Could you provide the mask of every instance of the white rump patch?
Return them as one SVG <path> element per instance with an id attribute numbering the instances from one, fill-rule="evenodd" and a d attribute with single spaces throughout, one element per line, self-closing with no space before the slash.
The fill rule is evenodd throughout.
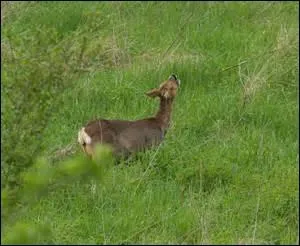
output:
<path id="1" fill-rule="evenodd" d="M 85 128 L 82 128 L 78 133 L 78 140 L 79 144 L 83 145 L 84 144 L 91 144 L 92 140 L 91 142 L 91 137 L 85 132 Z"/>

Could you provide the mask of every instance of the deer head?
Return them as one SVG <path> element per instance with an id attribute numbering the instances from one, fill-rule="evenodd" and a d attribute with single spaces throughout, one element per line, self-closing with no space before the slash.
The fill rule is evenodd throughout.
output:
<path id="1" fill-rule="evenodd" d="M 159 97 L 162 99 L 171 99 L 175 98 L 176 94 L 180 84 L 180 80 L 178 79 L 177 79 L 176 75 L 172 74 L 169 78 L 160 85 L 159 88 L 155 88 L 146 93 L 147 96 L 152 97 Z"/>

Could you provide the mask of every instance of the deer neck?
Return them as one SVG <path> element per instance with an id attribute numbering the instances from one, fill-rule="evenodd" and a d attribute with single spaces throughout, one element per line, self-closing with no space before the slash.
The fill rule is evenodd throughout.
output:
<path id="1" fill-rule="evenodd" d="M 157 119 L 160 124 L 163 131 L 167 129 L 169 126 L 171 117 L 171 113 L 172 109 L 173 99 L 166 99 L 162 97 L 160 99 L 160 104 L 159 109 L 155 117 Z"/>

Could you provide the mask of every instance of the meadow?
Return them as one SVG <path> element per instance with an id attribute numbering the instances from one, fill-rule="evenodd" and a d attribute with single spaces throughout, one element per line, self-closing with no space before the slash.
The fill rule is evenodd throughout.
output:
<path id="1" fill-rule="evenodd" d="M 1 177 L 2 205 L 8 195 L 11 199 L 2 212 L 1 244 L 11 243 L 78 244 L 299 244 L 299 165 L 298 143 L 299 17 L 299 2 L 51 2 L 19 2 L 6 6 L 5 17 L 1 26 Z M 22 175 L 43 158 L 47 171 L 44 177 L 64 162 L 83 155 L 77 143 L 77 131 L 89 120 L 96 118 L 133 120 L 155 115 L 159 102 L 145 96 L 145 92 L 157 86 L 174 72 L 182 81 L 173 109 L 171 126 L 164 141 L 160 146 L 139 154 L 132 160 L 112 165 L 104 171 L 96 190 L 91 190 L 92 182 L 89 176 L 78 175 L 64 182 L 52 182 L 51 188 L 39 195 L 34 203 L 21 202 L 19 193 L 23 183 Z M 44 228 L 42 233 L 34 228 Z"/>

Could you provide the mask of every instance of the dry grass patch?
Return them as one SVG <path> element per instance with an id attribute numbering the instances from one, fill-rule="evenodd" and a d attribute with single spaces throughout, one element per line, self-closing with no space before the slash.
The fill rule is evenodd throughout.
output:
<path id="1" fill-rule="evenodd" d="M 169 64 L 174 62 L 179 63 L 191 63 L 196 64 L 200 63 L 206 59 L 206 58 L 203 54 L 197 53 L 191 53 L 177 52 L 173 51 L 167 54 L 163 57 L 163 52 L 159 52 L 155 51 L 151 52 L 147 52 L 135 57 L 135 63 L 139 63 L 159 64 L 160 65 L 165 64 Z"/>
<path id="2" fill-rule="evenodd" d="M 267 61 L 260 69 L 259 71 L 255 71 L 251 74 L 247 75 L 241 73 L 241 69 L 239 66 L 239 73 L 240 81 L 242 85 L 242 104 L 244 105 L 250 103 L 251 103 L 255 96 L 267 83 L 267 79 L 265 75 L 265 73 L 269 65 Z"/>
<path id="3" fill-rule="evenodd" d="M 288 28 L 282 24 L 277 37 L 274 49 L 268 54 L 261 56 L 259 60 L 255 60 L 254 62 L 257 63 L 256 67 L 252 73 L 248 73 L 248 75 L 242 73 L 240 65 L 239 68 L 239 76 L 242 87 L 242 105 L 247 104 L 252 102 L 256 94 L 260 91 L 265 88 L 269 88 L 271 85 L 269 81 L 272 76 L 278 76 L 289 71 L 283 70 L 284 62 L 292 56 L 294 56 L 294 50 L 298 50 L 299 43 L 296 39 L 298 34 L 298 31 L 292 28 Z M 299 58 L 295 56 L 296 60 Z"/>

